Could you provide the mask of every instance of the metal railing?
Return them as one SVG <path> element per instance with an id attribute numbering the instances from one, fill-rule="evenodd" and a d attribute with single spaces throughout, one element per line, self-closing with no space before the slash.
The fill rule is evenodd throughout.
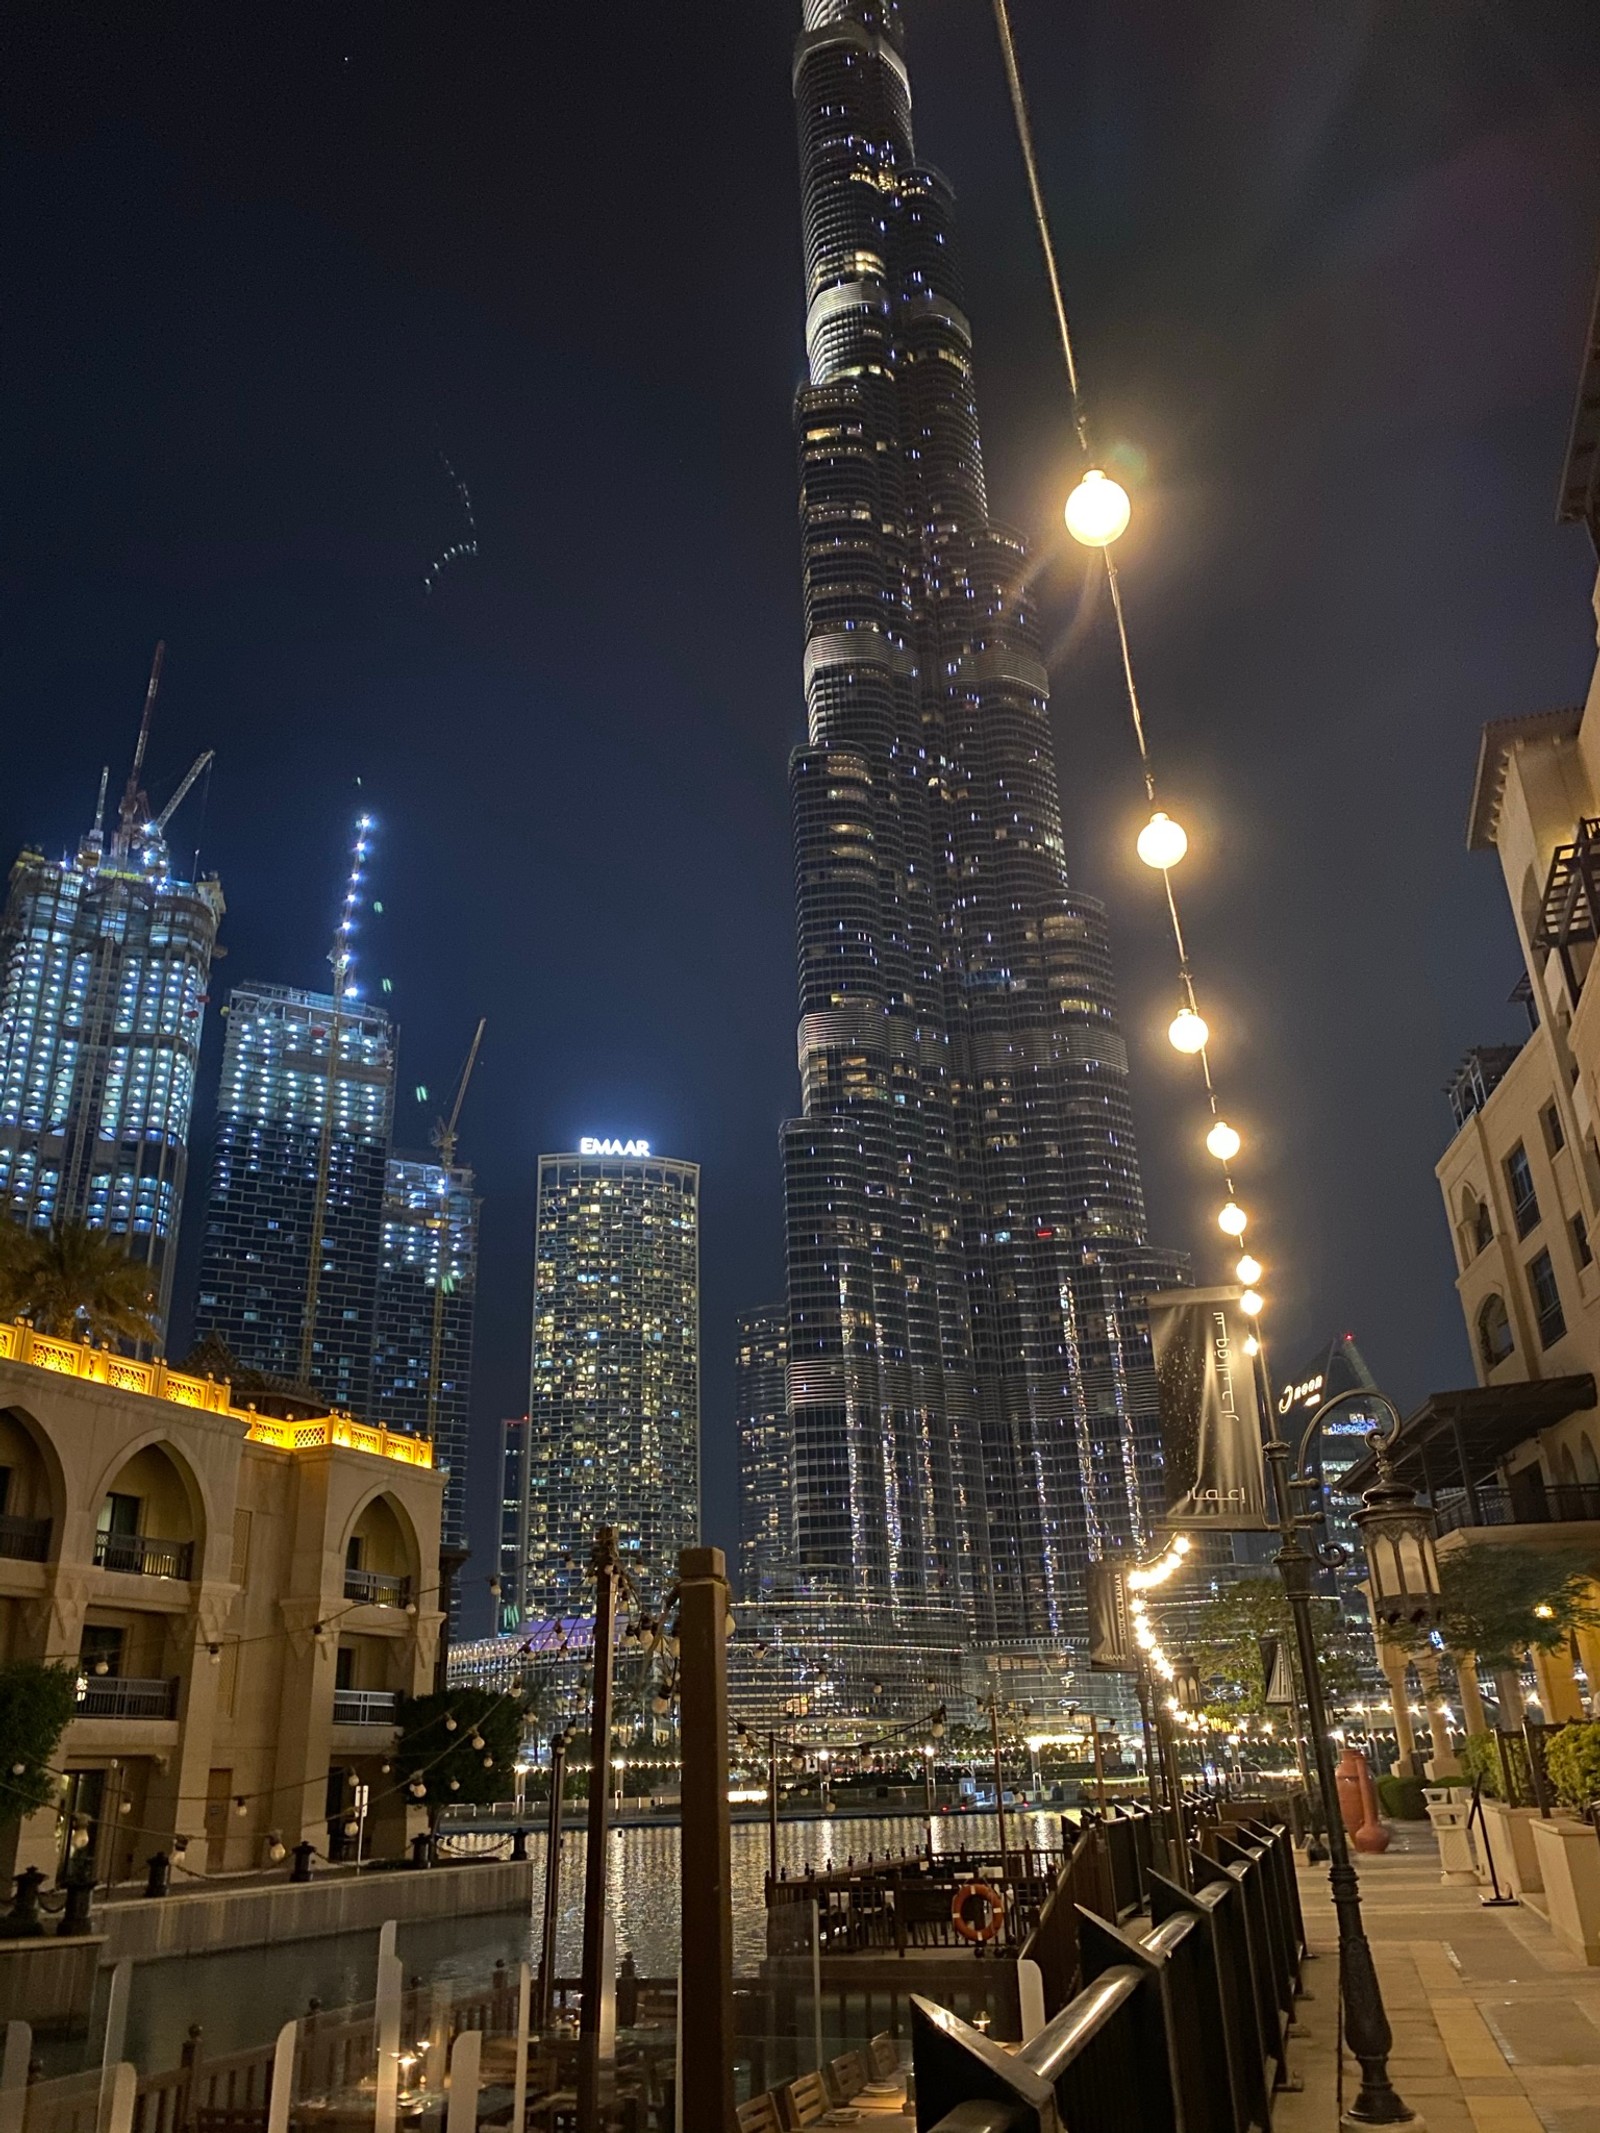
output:
<path id="1" fill-rule="evenodd" d="M 1151 1925 L 1138 1939 L 1088 1911 L 1076 1920 L 1082 1987 L 1031 2041 L 1013 2054 L 927 1999 L 911 2002 L 919 2123 L 938 2133 L 1020 2133 L 1038 2126 L 1050 2104 L 1074 2133 L 1146 2133 L 1150 2127 L 1178 2125 L 1188 2133 L 1242 2133 L 1270 2123 L 1270 2090 L 1287 2078 L 1286 2039 L 1305 1948 L 1288 1830 L 1246 1822 L 1202 1829 L 1203 1850 L 1190 1849 L 1192 1893 L 1152 1871 L 1147 1882 Z"/>
<path id="2" fill-rule="evenodd" d="M 104 1677 L 86 1677 L 78 1692 L 78 1715 L 85 1718 L 147 1719 L 171 1719 L 176 1716 L 179 1688 L 178 1678 L 146 1678 L 109 1675 Z"/>
<path id="3" fill-rule="evenodd" d="M 1526 1524 L 1600 1522 L 1600 1486 L 1573 1484 L 1547 1484 L 1542 1488 L 1513 1491 L 1499 1486 L 1478 1486 L 1470 1499 L 1464 1493 L 1435 1506 L 1436 1527 L 1441 1534 L 1469 1528 Z"/>
<path id="4" fill-rule="evenodd" d="M 393 1726 L 398 1722 L 399 1694 L 391 1691 L 335 1689 L 333 1704 L 333 1723 L 351 1725 L 374 1725 Z"/>
<path id="5" fill-rule="evenodd" d="M 0 1558 L 41 1562 L 47 1559 L 51 1530 L 51 1520 L 0 1514 Z"/>
<path id="6" fill-rule="evenodd" d="M 789 1906 L 816 1907 L 821 1948 L 829 1954 L 922 1947 L 958 1948 L 971 1946 L 955 1924 L 955 1906 L 960 1889 L 979 1881 L 1002 1898 L 1005 1941 L 1014 1946 L 1032 1933 L 1049 1901 L 1067 1854 L 1060 1849 L 1018 1844 L 1009 1848 L 1005 1862 L 994 1851 L 872 1853 L 826 1872 L 783 1873 L 766 1887 L 769 1930 L 777 1924 L 779 1946 L 783 1943 L 782 1917 Z"/>
<path id="7" fill-rule="evenodd" d="M 192 1574 L 193 1543 L 102 1530 L 96 1532 L 94 1557 L 95 1565 L 118 1572 L 187 1581 Z"/>
<path id="8" fill-rule="evenodd" d="M 411 1583 L 409 1576 L 398 1575 L 347 1567 L 344 1574 L 344 1595 L 346 1599 L 370 1604 L 403 1608 L 410 1603 Z"/>

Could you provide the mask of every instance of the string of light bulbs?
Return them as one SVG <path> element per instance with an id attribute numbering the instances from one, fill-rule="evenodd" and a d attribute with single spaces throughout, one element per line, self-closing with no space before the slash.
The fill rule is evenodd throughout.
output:
<path id="1" fill-rule="evenodd" d="M 1210 1029 L 1202 1014 L 1172 876 L 1188 851 L 1188 836 L 1180 823 L 1161 806 L 1132 656 L 1129 630 L 1112 548 L 1130 524 L 1132 506 L 1127 492 L 1097 462 L 1038 164 L 1007 0 L 992 0 L 1013 114 L 1068 380 L 1074 429 L 1087 466 L 1065 504 L 1066 529 L 1078 543 L 1100 554 L 1115 625 L 1127 702 L 1151 815 L 1135 841 L 1139 859 L 1160 875 L 1177 961 L 1179 1009 L 1167 1028 L 1174 1049 L 1199 1061 L 1211 1121 L 1203 1145 L 1220 1166 L 1225 1197 L 1216 1217 L 1219 1231 L 1241 1250 L 1235 1271 L 1242 1286 L 1240 1308 L 1255 1324 L 1243 1345 L 1252 1358 L 1261 1354 L 1262 1266 L 1243 1244 L 1249 1218 L 1236 1196 L 1232 1166 L 1242 1147 L 1242 1136 L 1223 1111 L 1210 1059 Z"/>

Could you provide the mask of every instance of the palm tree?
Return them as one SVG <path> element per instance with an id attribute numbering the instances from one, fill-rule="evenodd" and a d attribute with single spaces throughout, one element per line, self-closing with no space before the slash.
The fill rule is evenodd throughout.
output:
<path id="1" fill-rule="evenodd" d="M 85 1336 L 99 1342 L 120 1339 L 149 1343 L 158 1337 L 152 1314 L 155 1297 L 148 1270 L 129 1259 L 119 1238 L 76 1219 L 55 1222 L 48 1230 L 29 1229 L 0 1219 L 0 1319 L 24 1317 L 42 1334 L 65 1338 Z"/>

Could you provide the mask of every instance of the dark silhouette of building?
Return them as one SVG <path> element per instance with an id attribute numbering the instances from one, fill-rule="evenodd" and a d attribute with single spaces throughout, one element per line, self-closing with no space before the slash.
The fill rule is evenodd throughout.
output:
<path id="1" fill-rule="evenodd" d="M 746 1599 L 754 1596 L 794 1559 L 790 1433 L 787 1405 L 788 1322 L 786 1306 L 777 1304 L 739 1315 L 735 1386 L 739 1457 L 739 1587 Z"/>

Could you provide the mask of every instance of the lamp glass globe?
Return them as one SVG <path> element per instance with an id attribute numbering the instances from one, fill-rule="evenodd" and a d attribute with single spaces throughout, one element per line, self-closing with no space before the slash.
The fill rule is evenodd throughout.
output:
<path id="1" fill-rule="evenodd" d="M 1260 1263 L 1247 1252 L 1237 1262 L 1235 1271 L 1239 1280 L 1248 1286 L 1254 1286 L 1261 1278 L 1263 1269 Z"/>
<path id="2" fill-rule="evenodd" d="M 1230 1161 L 1239 1153 L 1242 1143 L 1240 1134 L 1227 1122 L 1218 1119 L 1211 1127 L 1207 1134 L 1205 1144 L 1208 1151 L 1217 1159 L 1224 1162 Z"/>
<path id="3" fill-rule="evenodd" d="M 1165 871 L 1180 863 L 1188 848 L 1187 836 L 1181 825 L 1163 811 L 1157 810 L 1138 835 L 1135 848 L 1141 861 L 1153 869 Z"/>
<path id="4" fill-rule="evenodd" d="M 1246 1288 L 1239 1299 L 1240 1308 L 1248 1317 L 1258 1316 L 1263 1307 L 1263 1299 L 1257 1290 Z"/>
<path id="5" fill-rule="evenodd" d="M 1198 1014 L 1186 1007 L 1170 1022 L 1168 1032 L 1169 1040 L 1177 1051 L 1186 1055 L 1197 1054 L 1205 1048 L 1209 1039 L 1208 1026 Z"/>
<path id="6" fill-rule="evenodd" d="M 1067 499 L 1064 515 L 1068 532 L 1083 545 L 1096 548 L 1105 548 L 1125 531 L 1131 517 L 1131 504 L 1126 492 L 1099 468 L 1088 469 Z"/>
<path id="7" fill-rule="evenodd" d="M 1244 1210 L 1235 1202 L 1230 1200 L 1219 1213 L 1218 1218 L 1219 1227 L 1225 1234 L 1235 1237 L 1242 1236 L 1247 1226 L 1247 1217 Z"/>

